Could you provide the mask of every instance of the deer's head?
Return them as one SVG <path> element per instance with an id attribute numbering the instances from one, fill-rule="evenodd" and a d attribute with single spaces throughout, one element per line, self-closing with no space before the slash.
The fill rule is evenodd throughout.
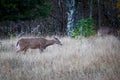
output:
<path id="1" fill-rule="evenodd" d="M 54 38 L 55 44 L 61 45 L 62 46 L 61 40 L 60 42 L 59 39 L 55 37 Z"/>

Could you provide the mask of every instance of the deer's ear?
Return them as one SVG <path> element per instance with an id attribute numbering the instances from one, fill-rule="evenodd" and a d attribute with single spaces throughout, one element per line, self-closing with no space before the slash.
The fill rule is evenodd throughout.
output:
<path id="1" fill-rule="evenodd" d="M 51 37 L 55 40 L 57 40 L 59 39 L 54 36 Z"/>
<path id="2" fill-rule="evenodd" d="M 53 35 L 50 37 L 54 39 L 55 37 L 55 35 Z"/>
<path id="3" fill-rule="evenodd" d="M 55 40 L 58 40 L 58 38 L 54 37 Z"/>

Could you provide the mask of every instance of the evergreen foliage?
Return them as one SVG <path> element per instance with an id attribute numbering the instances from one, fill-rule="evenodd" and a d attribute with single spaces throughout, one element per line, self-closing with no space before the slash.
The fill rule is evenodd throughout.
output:
<path id="1" fill-rule="evenodd" d="M 49 14 L 50 10 L 50 4 L 48 3 L 44 0 L 0 0 L 0 21 L 11 20 L 15 20 L 13 21 L 20 20 L 29 20 L 34 19 L 40 17 L 45 17 Z"/>

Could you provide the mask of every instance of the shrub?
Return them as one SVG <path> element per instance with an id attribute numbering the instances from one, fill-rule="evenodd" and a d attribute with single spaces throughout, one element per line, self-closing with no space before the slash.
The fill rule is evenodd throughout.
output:
<path id="1" fill-rule="evenodd" d="M 86 19 L 82 19 L 77 22 L 76 27 L 76 28 L 71 31 L 70 34 L 71 36 L 75 38 L 79 38 L 79 36 L 82 36 L 87 37 L 95 34 L 96 33 L 95 28 L 95 26 L 93 18 L 90 17 Z"/>

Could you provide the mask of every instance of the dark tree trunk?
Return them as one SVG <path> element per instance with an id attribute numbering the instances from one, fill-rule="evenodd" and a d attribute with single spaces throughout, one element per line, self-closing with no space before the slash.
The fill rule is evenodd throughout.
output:
<path id="1" fill-rule="evenodd" d="M 93 6 L 92 2 L 94 1 L 90 0 L 90 15 L 88 16 L 92 17 L 92 7 L 93 9 L 92 5 Z"/>
<path id="2" fill-rule="evenodd" d="M 102 26 L 101 25 L 101 9 L 100 4 L 100 0 L 97 0 L 98 4 L 98 27 Z"/>

